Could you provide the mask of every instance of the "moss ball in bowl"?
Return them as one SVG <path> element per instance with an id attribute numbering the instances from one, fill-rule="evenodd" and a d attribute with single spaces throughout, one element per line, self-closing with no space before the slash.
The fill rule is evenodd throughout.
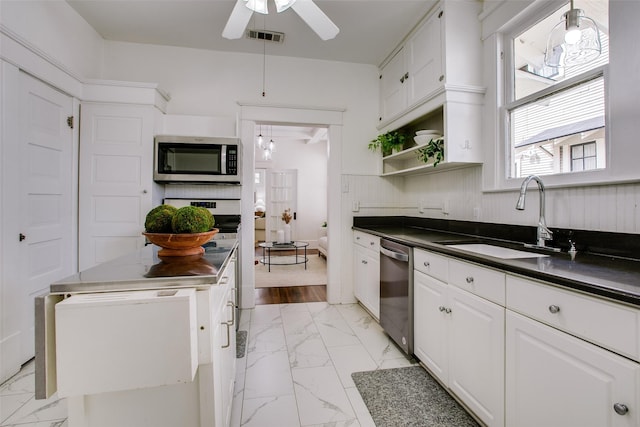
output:
<path id="1" fill-rule="evenodd" d="M 178 209 L 169 205 L 159 205 L 148 212 L 145 221 L 145 230 L 150 233 L 169 233 L 173 232 L 172 223 L 173 218 Z"/>
<path id="2" fill-rule="evenodd" d="M 172 219 L 172 228 L 174 233 L 201 233 L 211 230 L 215 224 L 214 217 L 206 208 L 193 206 L 186 206 L 177 210 Z"/>

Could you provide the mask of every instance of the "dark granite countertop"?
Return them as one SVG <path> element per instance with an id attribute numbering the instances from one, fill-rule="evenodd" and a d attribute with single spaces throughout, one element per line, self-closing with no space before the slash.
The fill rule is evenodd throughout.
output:
<path id="1" fill-rule="evenodd" d="M 205 251 L 203 255 L 179 257 L 164 257 L 160 259 L 157 254 L 159 248 L 154 245 L 148 245 L 137 251 L 98 265 L 75 274 L 52 284 L 49 291 L 53 294 L 62 294 L 123 291 L 168 288 L 191 287 L 197 288 L 217 284 L 219 279 L 219 274 L 228 264 L 231 252 L 237 247 L 238 243 L 235 239 L 212 240 L 204 245 Z"/>
<path id="2" fill-rule="evenodd" d="M 542 280 L 561 286 L 585 292 L 640 307 L 640 260 L 579 250 L 573 259 L 565 250 L 561 252 L 542 251 L 524 247 L 522 242 L 497 237 L 511 237 L 513 233 L 507 236 L 500 236 L 490 224 L 490 237 L 482 234 L 483 226 L 476 226 L 477 234 L 470 234 L 455 232 L 456 227 L 447 222 L 446 230 L 423 227 L 444 224 L 435 222 L 421 224 L 410 221 L 391 220 L 386 222 L 378 217 L 375 221 L 369 220 L 354 221 L 353 229 L 369 233 L 416 247 L 425 249 L 488 266 Z M 449 245 L 464 243 L 485 243 L 523 251 L 542 253 L 549 256 L 525 258 L 504 259 L 458 249 Z M 534 240 L 522 240 L 530 243 Z"/>

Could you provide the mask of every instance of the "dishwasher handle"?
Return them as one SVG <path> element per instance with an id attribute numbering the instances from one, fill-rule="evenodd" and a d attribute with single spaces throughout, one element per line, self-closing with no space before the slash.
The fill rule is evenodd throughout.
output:
<path id="1" fill-rule="evenodd" d="M 408 262 L 409 260 L 409 255 L 401 252 L 396 252 L 385 248 L 381 246 L 380 249 L 380 253 L 393 259 L 403 262 Z"/>

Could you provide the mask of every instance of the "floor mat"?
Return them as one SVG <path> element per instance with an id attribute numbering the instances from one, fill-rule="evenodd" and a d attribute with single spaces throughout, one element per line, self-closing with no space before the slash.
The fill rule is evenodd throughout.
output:
<path id="1" fill-rule="evenodd" d="M 238 330 L 236 336 L 236 358 L 242 358 L 245 356 L 246 350 L 247 335 L 247 331 L 242 330 Z"/>
<path id="2" fill-rule="evenodd" d="M 376 426 L 429 427 L 474 427 L 479 426 L 477 422 L 420 366 L 352 373 L 352 377 L 374 421 Z"/>

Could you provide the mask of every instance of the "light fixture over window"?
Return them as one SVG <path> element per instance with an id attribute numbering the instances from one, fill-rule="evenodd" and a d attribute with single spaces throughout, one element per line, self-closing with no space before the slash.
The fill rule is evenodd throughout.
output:
<path id="1" fill-rule="evenodd" d="M 268 14 L 268 6 L 267 4 L 268 0 L 245 0 L 246 4 L 246 7 L 256 12 L 264 14 Z M 283 12 L 293 5 L 297 0 L 273 0 L 275 1 L 277 13 Z"/>
<path id="2" fill-rule="evenodd" d="M 601 52 L 601 44 L 599 31 L 597 25 L 594 20 L 585 16 L 584 11 L 573 7 L 573 0 L 570 0 L 570 10 L 565 13 L 562 20 L 552 30 L 548 38 L 545 54 L 544 61 L 547 66 L 554 67 L 568 67 L 589 62 L 597 58 Z"/>

